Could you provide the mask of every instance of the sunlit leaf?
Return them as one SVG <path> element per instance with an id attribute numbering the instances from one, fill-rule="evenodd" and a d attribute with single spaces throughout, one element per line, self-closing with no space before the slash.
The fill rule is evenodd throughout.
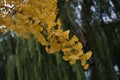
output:
<path id="1" fill-rule="evenodd" d="M 86 65 L 86 60 L 81 60 L 81 64 L 82 66 Z"/>
<path id="2" fill-rule="evenodd" d="M 43 45 L 45 46 L 49 44 L 48 43 L 43 35 L 40 33 L 38 37 L 38 41 Z"/>
<path id="3" fill-rule="evenodd" d="M 78 38 L 74 35 L 70 41 L 68 42 L 72 45 L 76 43 L 74 42 L 78 42 Z"/>
<path id="4" fill-rule="evenodd" d="M 63 32 L 63 34 L 62 34 L 65 39 L 68 39 L 69 37 L 70 30 L 66 30 L 68 31 Z"/>
<path id="5" fill-rule="evenodd" d="M 86 71 L 89 67 L 89 64 L 86 64 L 83 66 Z"/>
<path id="6" fill-rule="evenodd" d="M 62 56 L 63 60 L 68 61 L 71 59 L 67 56 L 63 56 L 63 58 Z"/>
<path id="7" fill-rule="evenodd" d="M 68 57 L 72 60 L 76 60 L 80 58 L 79 57 L 74 55 L 72 55 Z"/>
<path id="8" fill-rule="evenodd" d="M 92 56 L 92 52 L 90 51 L 89 51 L 88 52 L 84 54 L 81 56 L 80 55 L 80 60 L 87 60 Z"/>
<path id="9" fill-rule="evenodd" d="M 68 62 L 72 65 L 76 63 L 76 60 L 71 60 Z"/>

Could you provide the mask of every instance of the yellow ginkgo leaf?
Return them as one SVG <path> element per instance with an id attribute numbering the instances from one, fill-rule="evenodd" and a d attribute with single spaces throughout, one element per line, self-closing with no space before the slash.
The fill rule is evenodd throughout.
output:
<path id="1" fill-rule="evenodd" d="M 86 60 L 81 60 L 81 64 L 83 67 L 86 63 Z"/>
<path id="2" fill-rule="evenodd" d="M 31 29 L 31 30 L 35 37 L 36 35 L 36 38 L 39 34 L 41 30 L 42 32 L 43 28 L 40 26 L 33 26 Z"/>
<path id="3" fill-rule="evenodd" d="M 48 54 L 53 54 L 57 51 L 53 48 L 50 48 L 46 47 L 46 52 L 48 52 Z"/>
<path id="4" fill-rule="evenodd" d="M 69 37 L 70 30 L 66 30 L 68 31 L 63 32 L 62 36 L 66 39 L 70 38 Z"/>
<path id="5" fill-rule="evenodd" d="M 90 51 L 88 51 L 84 56 L 86 57 L 86 61 L 87 60 L 92 56 L 92 52 Z"/>
<path id="6" fill-rule="evenodd" d="M 53 21 L 55 20 L 56 16 L 57 15 L 53 12 L 49 15 L 48 20 Z"/>
<path id="7" fill-rule="evenodd" d="M 70 56 L 71 54 L 71 52 L 64 52 L 62 53 L 66 56 Z"/>
<path id="8" fill-rule="evenodd" d="M 47 52 L 51 54 L 52 53 L 54 53 L 60 51 L 61 47 L 62 47 L 61 44 L 57 43 L 57 42 L 53 37 L 49 43 L 49 48 L 47 48 Z"/>
<path id="9" fill-rule="evenodd" d="M 62 51 L 65 52 L 69 52 L 73 49 L 69 48 L 63 48 Z"/>
<path id="10" fill-rule="evenodd" d="M 30 36 L 31 35 L 27 33 L 23 33 L 25 34 L 22 34 L 24 38 L 28 39 Z"/>
<path id="11" fill-rule="evenodd" d="M 71 60 L 68 62 L 72 65 L 76 63 L 76 60 Z"/>
<path id="12" fill-rule="evenodd" d="M 51 46 L 49 53 L 54 53 L 60 51 L 61 47 L 61 45 L 59 44 L 54 44 L 54 46 Z"/>
<path id="13" fill-rule="evenodd" d="M 78 53 L 74 55 L 81 57 L 79 56 L 83 55 L 83 50 L 78 50 Z"/>
<path id="14" fill-rule="evenodd" d="M 89 64 L 86 64 L 83 66 L 86 71 L 89 67 Z"/>
<path id="15" fill-rule="evenodd" d="M 68 57 L 72 60 L 76 60 L 80 58 L 79 57 L 74 55 L 72 55 Z"/>
<path id="16" fill-rule="evenodd" d="M 55 31 L 55 36 L 61 36 L 63 34 L 63 30 L 62 29 L 58 29 L 56 30 Z"/>
<path id="17" fill-rule="evenodd" d="M 39 33 L 38 40 L 43 46 L 47 46 L 48 44 L 48 43 L 45 38 L 41 33 Z"/>
<path id="18" fill-rule="evenodd" d="M 66 40 L 63 36 L 59 36 L 57 37 L 56 35 L 57 42 L 61 43 L 61 44 L 65 42 Z"/>
<path id="19" fill-rule="evenodd" d="M 70 60 L 69 56 L 63 56 L 63 58 L 62 56 L 63 60 L 68 61 Z"/>
<path id="20" fill-rule="evenodd" d="M 48 32 L 57 24 L 55 22 L 51 21 L 50 20 L 47 24 L 48 26 L 47 30 Z"/>
<path id="21" fill-rule="evenodd" d="M 72 46 L 73 44 L 74 46 L 75 42 L 78 42 L 78 39 L 74 34 L 72 38 L 69 42 Z"/>
<path id="22" fill-rule="evenodd" d="M 92 56 L 92 52 L 90 51 L 88 51 L 88 52 L 80 57 L 82 60 L 87 60 Z"/>
<path id="23" fill-rule="evenodd" d="M 57 21 L 57 25 L 60 26 L 61 26 L 61 22 L 59 18 Z"/>
<path id="24" fill-rule="evenodd" d="M 72 47 L 76 50 L 81 50 L 82 48 L 82 44 L 83 43 L 79 42 L 77 43 Z"/>

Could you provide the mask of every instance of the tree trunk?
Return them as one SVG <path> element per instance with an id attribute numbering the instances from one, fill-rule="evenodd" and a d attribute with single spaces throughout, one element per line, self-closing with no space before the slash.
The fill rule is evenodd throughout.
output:
<path id="1" fill-rule="evenodd" d="M 103 25 L 102 27 L 101 24 L 99 20 L 94 20 L 94 23 L 92 23 L 92 14 L 88 3 L 86 3 L 82 5 L 83 7 L 82 13 L 83 25 L 87 33 L 86 36 L 87 43 L 92 51 L 93 51 L 93 64 L 91 68 L 92 70 L 92 77 L 91 75 L 92 80 L 117 80 L 117 76 L 116 76 L 113 68 L 114 66 L 113 67 L 113 62 L 111 56 L 110 47 L 108 45 L 108 41 L 105 33 L 103 29 L 102 30 Z"/>

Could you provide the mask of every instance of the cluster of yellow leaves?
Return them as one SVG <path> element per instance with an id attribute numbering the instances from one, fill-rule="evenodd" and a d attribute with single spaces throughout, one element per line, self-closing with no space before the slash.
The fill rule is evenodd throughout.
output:
<path id="1" fill-rule="evenodd" d="M 11 10 L 11 14 L 6 15 L 5 19 L 4 17 L 3 20 L 4 24 L 8 27 L 6 27 L 7 30 L 11 30 L 11 29 L 16 32 L 21 36 L 23 36 L 27 38 L 28 38 L 30 33 L 33 33 L 37 38 L 42 35 L 38 34 L 40 33 L 40 30 L 41 32 L 44 26 L 45 28 L 45 25 L 51 26 L 50 27 L 55 25 L 55 22 L 54 21 L 56 17 L 57 11 L 57 1 L 55 0 L 30 0 L 27 2 L 24 0 L 23 1 L 25 2 L 22 2 L 22 0 L 17 0 L 17 3 L 15 0 L 15 5 L 14 10 Z M 37 31 L 33 30 L 36 29 L 37 29 Z M 5 30 L 4 28 L 3 30 Z M 46 24 L 47 23 L 49 24 Z"/>
<path id="2" fill-rule="evenodd" d="M 14 2 L 14 8 L 10 9 L 10 14 L 7 14 L 6 17 L 0 17 L 1 22 L 7 26 L 1 29 L 2 32 L 5 32 L 5 30 L 12 30 L 18 34 L 19 36 L 23 36 L 25 38 L 29 38 L 30 34 L 32 33 L 42 45 L 46 47 L 47 48 L 45 48 L 48 53 L 51 54 L 55 53 L 61 50 L 64 54 L 63 58 L 65 61 L 69 61 L 70 64 L 75 64 L 76 61 L 79 60 L 81 61 L 81 65 L 85 68 L 83 69 L 86 69 L 90 66 L 85 62 L 91 57 L 92 53 L 91 51 L 90 51 L 85 54 L 83 53 L 81 41 L 80 43 L 78 39 L 74 34 L 70 40 L 69 35 L 70 31 L 69 30 L 65 31 L 62 30 L 60 26 L 61 26 L 61 23 L 59 19 L 56 22 L 57 11 L 58 13 L 57 4 L 57 0 L 17 0 L 15 1 Z M 13 4 L 11 1 L 13 0 L 7 0 L 9 4 Z"/>
<path id="3" fill-rule="evenodd" d="M 87 65 L 87 60 L 91 57 L 92 53 L 91 51 L 86 52 L 88 53 L 83 53 L 82 47 L 83 49 L 81 42 L 80 43 L 78 39 L 74 34 L 73 36 L 70 40 L 69 35 L 70 31 L 69 30 L 65 31 L 62 30 L 62 29 L 58 27 L 58 28 L 56 31 L 53 27 L 53 30 L 50 31 L 48 36 L 47 39 L 49 44 L 50 45 L 46 46 L 46 51 L 50 54 L 52 54 L 61 50 L 64 54 L 63 57 L 63 59 L 66 61 L 70 61 L 68 62 L 72 65 L 75 64 L 77 60 L 80 60 L 81 61 L 81 65 L 83 66 L 85 70 L 88 69 L 89 65 L 88 63 Z"/>

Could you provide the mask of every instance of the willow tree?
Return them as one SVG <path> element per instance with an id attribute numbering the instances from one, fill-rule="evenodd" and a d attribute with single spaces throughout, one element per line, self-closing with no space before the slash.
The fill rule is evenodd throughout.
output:
<path id="1" fill-rule="evenodd" d="M 5 75 L 7 80 L 17 80 L 15 79 L 22 80 L 74 80 L 84 80 L 85 78 L 84 74 L 84 70 L 86 70 L 90 67 L 87 61 L 91 56 L 92 55 L 92 51 L 84 51 L 83 48 L 82 44 L 77 36 L 70 31 L 69 29 L 65 30 L 62 26 L 58 13 L 59 15 L 58 1 L 56 0 L 15 0 L 17 1 L 11 0 L 4 0 L 0 2 L 1 10 L 0 16 L 1 24 L 0 22 L 1 27 L 0 31 L 2 32 L 1 34 L 6 37 L 4 37 L 1 41 L 0 46 L 2 48 L 1 53 L 1 55 L 5 55 L 5 71 Z"/>

